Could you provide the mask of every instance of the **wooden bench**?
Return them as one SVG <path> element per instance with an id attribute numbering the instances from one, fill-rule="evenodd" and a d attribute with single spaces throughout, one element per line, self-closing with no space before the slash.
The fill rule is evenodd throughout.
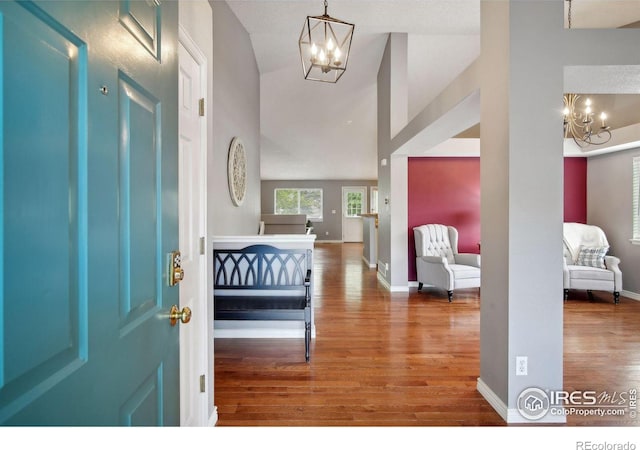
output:
<path id="1" fill-rule="evenodd" d="M 311 320 L 311 297 L 310 293 L 311 271 L 311 249 L 281 249 L 268 245 L 254 245 L 239 249 L 214 249 L 214 320 L 288 320 L 305 321 L 305 361 L 310 361 Z"/>

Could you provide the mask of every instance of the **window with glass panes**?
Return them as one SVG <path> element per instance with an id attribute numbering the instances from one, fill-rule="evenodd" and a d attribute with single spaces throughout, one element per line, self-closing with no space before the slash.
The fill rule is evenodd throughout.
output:
<path id="1" fill-rule="evenodd" d="M 274 190 L 274 214 L 305 214 L 309 220 L 322 220 L 323 202 L 323 193 L 322 189 L 314 188 L 278 188 Z"/>
<path id="2" fill-rule="evenodd" d="M 362 212 L 363 201 L 361 192 L 348 192 L 347 195 L 347 217 L 352 217 L 361 216 Z"/>

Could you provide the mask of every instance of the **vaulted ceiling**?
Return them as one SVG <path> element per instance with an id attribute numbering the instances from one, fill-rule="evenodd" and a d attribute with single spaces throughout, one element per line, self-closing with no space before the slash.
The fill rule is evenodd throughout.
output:
<path id="1" fill-rule="evenodd" d="M 306 15 L 322 15 L 324 2 L 316 0 L 228 0 L 229 5 L 250 35 L 261 76 L 261 173 L 262 179 L 377 179 L 377 116 L 376 79 L 388 32 L 408 33 L 409 120 L 427 105 L 480 54 L 480 0 L 329 0 L 328 15 L 356 24 L 347 71 L 336 85 L 303 80 L 297 41 Z M 572 18 L 574 28 L 600 27 L 613 28 L 640 21 L 640 1 L 574 0 Z M 626 121 L 635 120 L 630 114 L 640 111 L 634 98 L 599 98 L 603 108 L 608 108 L 612 126 L 617 127 L 616 111 L 619 107 Z M 467 135 L 478 133 L 475 127 Z"/>

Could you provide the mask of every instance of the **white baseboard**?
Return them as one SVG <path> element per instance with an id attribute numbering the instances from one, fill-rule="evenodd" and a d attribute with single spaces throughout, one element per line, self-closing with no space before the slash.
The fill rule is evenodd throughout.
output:
<path id="1" fill-rule="evenodd" d="M 377 278 L 380 283 L 389 291 L 393 293 L 394 292 L 409 292 L 409 287 L 407 286 L 396 286 L 390 285 L 386 279 L 384 278 L 380 272 L 377 273 Z"/>
<path id="2" fill-rule="evenodd" d="M 383 285 L 383 287 L 390 291 L 391 290 L 391 286 L 383 276 L 380 272 L 377 272 L 377 278 L 379 282 Z"/>
<path id="3" fill-rule="evenodd" d="M 640 301 L 640 294 L 629 291 L 623 290 L 621 292 L 621 296 L 623 296 L 629 298 L 633 300 Z"/>
<path id="4" fill-rule="evenodd" d="M 217 406 L 214 406 L 213 411 L 211 415 L 208 420 L 207 426 L 210 427 L 214 427 L 216 424 L 218 420 L 218 413 Z"/>
<path id="5" fill-rule="evenodd" d="M 363 254 L 362 259 L 366 265 L 370 268 L 376 268 L 376 264 L 372 263 L 371 263 Z"/>
<path id="6" fill-rule="evenodd" d="M 300 325 L 294 322 L 287 322 L 281 323 L 273 321 L 259 321 L 256 323 L 253 321 L 214 321 L 214 338 L 256 338 L 269 339 L 273 338 L 296 339 L 304 339 L 305 335 L 304 324 L 297 327 L 286 326 L 288 325 Z M 312 339 L 316 338 L 316 326 L 312 325 L 311 335 Z"/>
<path id="7" fill-rule="evenodd" d="M 494 409 L 501 417 L 504 421 L 508 423 L 508 410 L 507 406 L 493 391 L 488 385 L 485 384 L 481 378 L 477 378 L 477 390 Z"/>
<path id="8" fill-rule="evenodd" d="M 534 421 L 527 419 L 521 415 L 517 408 L 509 408 L 481 378 L 477 378 L 477 390 L 502 418 L 507 424 L 538 424 L 543 425 L 552 423 L 555 424 L 561 424 L 566 423 L 566 415 L 555 415 L 547 414 L 546 416 L 539 420 Z"/>
<path id="9" fill-rule="evenodd" d="M 393 284 L 390 288 L 390 292 L 409 292 L 409 287 L 407 286 L 393 286 Z"/>
<path id="10" fill-rule="evenodd" d="M 341 240 L 317 240 L 314 242 L 319 243 L 330 243 L 341 244 L 344 242 Z"/>

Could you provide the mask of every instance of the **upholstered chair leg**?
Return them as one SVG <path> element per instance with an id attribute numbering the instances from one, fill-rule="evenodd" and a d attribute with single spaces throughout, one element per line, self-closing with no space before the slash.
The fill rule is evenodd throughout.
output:
<path id="1" fill-rule="evenodd" d="M 569 289 L 564 289 L 564 300 L 566 303 L 567 299 L 568 301 Z"/>
<path id="2" fill-rule="evenodd" d="M 589 301 L 593 302 L 594 300 L 594 298 L 592 290 L 587 290 L 587 294 L 588 294 Z"/>
<path id="3" fill-rule="evenodd" d="M 419 282 L 418 285 L 418 291 L 422 291 L 421 290 L 423 286 L 423 283 L 421 282 Z"/>
<path id="4" fill-rule="evenodd" d="M 453 292 L 454 291 L 450 290 L 446 292 L 448 292 L 448 301 L 451 302 L 452 302 Z"/>
<path id="5" fill-rule="evenodd" d="M 615 304 L 619 304 L 620 298 L 620 293 L 619 291 L 615 291 L 614 294 L 614 302 Z"/>

